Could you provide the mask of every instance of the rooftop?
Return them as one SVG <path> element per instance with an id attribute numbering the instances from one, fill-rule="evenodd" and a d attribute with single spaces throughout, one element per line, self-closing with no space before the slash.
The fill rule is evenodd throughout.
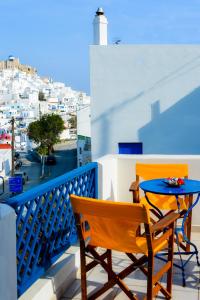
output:
<path id="1" fill-rule="evenodd" d="M 0 150 L 1 150 L 4 149 L 2 150 L 7 149 L 11 149 L 11 145 L 9 144 L 0 144 Z"/>

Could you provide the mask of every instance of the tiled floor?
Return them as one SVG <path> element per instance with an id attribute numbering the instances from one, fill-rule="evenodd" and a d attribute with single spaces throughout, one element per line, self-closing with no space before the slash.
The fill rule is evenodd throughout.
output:
<path id="1" fill-rule="evenodd" d="M 182 276 L 180 270 L 174 267 L 173 284 L 173 300 L 200 300 L 200 269 L 196 263 L 196 259 L 193 255 L 193 257 L 186 267 L 186 287 L 182 287 Z M 143 299 L 146 293 L 146 279 L 144 275 L 138 270 L 137 270 L 124 280 L 125 282 L 134 293 L 136 293 L 139 299 Z M 88 293 L 92 292 L 96 288 L 102 285 L 107 279 L 105 271 L 99 266 L 89 272 L 88 277 Z M 80 275 L 78 274 L 76 279 L 63 295 L 61 299 L 63 300 L 67 300 L 71 299 L 75 300 L 81 299 L 80 280 Z M 124 300 L 129 298 L 116 286 L 115 287 L 102 296 L 98 299 L 105 300 Z M 117 252 L 113 252 L 113 268 L 115 272 L 119 270 L 130 262 L 126 256 L 122 254 Z M 200 233 L 192 233 L 192 240 L 197 246 L 200 252 Z M 156 268 L 159 268 L 163 263 L 156 259 Z M 165 299 L 160 293 L 155 299 Z M 179 262 L 178 256 L 177 258 L 176 256 L 175 261 Z M 166 277 L 162 278 L 162 282 L 165 282 L 165 278 Z"/>

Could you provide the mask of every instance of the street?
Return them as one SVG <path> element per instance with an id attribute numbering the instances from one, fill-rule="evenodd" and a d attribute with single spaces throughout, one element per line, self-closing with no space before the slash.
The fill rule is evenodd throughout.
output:
<path id="1" fill-rule="evenodd" d="M 45 165 L 45 174 L 44 178 L 41 178 L 41 171 L 42 167 L 40 162 L 39 164 L 33 157 L 30 153 L 26 154 L 27 155 L 21 157 L 22 162 L 22 166 L 20 170 L 20 171 L 25 172 L 28 176 L 29 180 L 28 181 L 24 186 L 24 191 L 25 191 L 33 187 L 50 180 L 72 170 L 77 167 L 77 159 L 76 146 L 76 142 L 72 141 L 71 141 L 64 144 L 59 144 L 54 147 L 55 149 L 56 165 Z"/>
<path id="2" fill-rule="evenodd" d="M 23 191 L 26 191 L 32 188 L 50 180 L 72 170 L 77 167 L 77 158 L 76 145 L 76 141 L 70 141 L 65 143 L 59 144 L 54 147 L 55 151 L 56 163 L 55 165 L 45 165 L 45 175 L 43 178 L 41 177 L 42 171 L 42 165 L 34 157 L 30 152 L 20 152 L 20 159 L 22 162 L 22 167 L 16 171 L 25 172 L 28 177 L 28 181 L 23 185 Z M 5 183 L 5 194 L 0 196 L 0 200 L 9 198 L 8 185 L 8 180 Z"/>

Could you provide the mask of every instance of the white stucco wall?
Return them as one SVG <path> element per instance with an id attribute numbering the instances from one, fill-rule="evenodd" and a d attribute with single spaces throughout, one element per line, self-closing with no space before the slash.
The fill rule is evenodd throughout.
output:
<path id="1" fill-rule="evenodd" d="M 5 300 L 17 300 L 17 278 L 16 255 L 16 217 L 15 213 L 13 209 L 7 205 L 0 203 L 0 239 L 1 243 L 0 250 L 0 299 Z"/>
<path id="2" fill-rule="evenodd" d="M 200 130 L 200 51 L 200 46 L 196 45 L 110 45 L 108 46 L 91 46 L 90 51 L 90 73 L 92 116 L 91 114 L 92 134 L 92 150 L 93 160 L 106 154 L 118 153 L 118 142 L 143 142 L 143 152 L 149 154 L 200 154 L 200 139 L 197 134 Z"/>
<path id="3" fill-rule="evenodd" d="M 90 106 L 86 106 L 84 107 L 78 111 L 77 112 L 77 135 L 88 136 L 86 137 L 91 137 L 91 108 Z"/>

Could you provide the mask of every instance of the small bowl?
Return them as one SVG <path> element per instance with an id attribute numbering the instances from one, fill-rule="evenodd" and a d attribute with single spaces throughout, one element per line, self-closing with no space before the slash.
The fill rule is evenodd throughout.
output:
<path id="1" fill-rule="evenodd" d="M 172 177 L 170 178 L 164 179 L 163 182 L 169 186 L 172 187 L 179 187 L 183 185 L 184 185 L 184 180 L 182 178 L 178 178 Z"/>

